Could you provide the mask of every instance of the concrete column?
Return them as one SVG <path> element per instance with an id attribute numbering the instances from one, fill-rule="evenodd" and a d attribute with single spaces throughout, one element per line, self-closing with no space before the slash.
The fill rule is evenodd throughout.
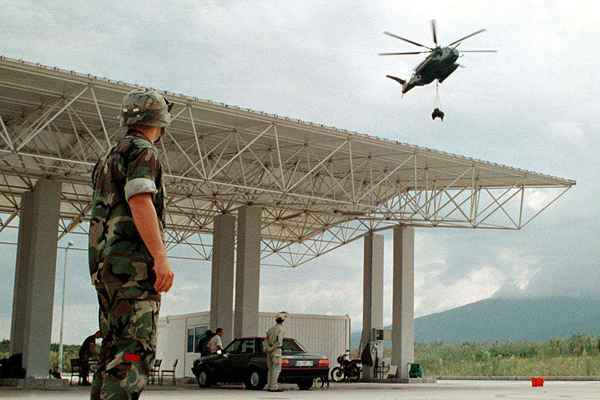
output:
<path id="1" fill-rule="evenodd" d="M 210 327 L 214 330 L 219 327 L 223 328 L 225 332 L 223 339 L 223 344 L 226 345 L 232 340 L 233 334 L 233 306 L 234 284 L 234 265 L 235 243 L 235 216 L 228 214 L 219 215 L 214 218 L 213 247 L 211 287 Z"/>
<path id="2" fill-rule="evenodd" d="M 235 337 L 252 336 L 259 336 L 259 316 L 260 268 L 261 222 L 262 207 L 246 206 L 239 209 L 238 216 L 236 267 L 235 318 L 234 330 Z"/>
<path id="3" fill-rule="evenodd" d="M 409 364 L 414 362 L 414 227 L 396 226 L 393 230 L 393 311 L 392 334 L 392 364 L 398 367 L 397 377 L 401 380 L 408 380 Z"/>
<path id="4" fill-rule="evenodd" d="M 29 319 L 29 308 L 28 306 L 31 295 L 30 280 L 29 274 L 30 270 L 28 260 L 31 253 L 28 248 L 31 243 L 33 209 L 32 205 L 33 193 L 29 192 L 24 192 L 21 198 L 21 210 L 19 216 L 19 224 L 15 273 L 11 327 L 10 348 L 11 354 L 20 353 L 25 353 L 26 333 L 30 331 L 28 325 Z"/>
<path id="5" fill-rule="evenodd" d="M 369 340 L 372 329 L 383 329 L 383 298 L 384 276 L 384 236 L 372 233 L 368 233 L 364 238 L 363 284 L 363 320 L 361 340 L 361 351 Z M 364 377 L 368 379 L 375 378 L 374 367 L 364 367 Z"/>
<path id="6" fill-rule="evenodd" d="M 22 198 L 18 238 L 18 243 L 11 327 L 11 353 L 22 353 L 24 366 L 28 377 L 47 378 L 49 368 L 49 353 L 51 341 L 53 306 L 57 251 L 58 226 L 60 207 L 60 192 L 61 186 L 59 182 L 42 179 L 37 182 L 32 192 L 24 193 Z"/>

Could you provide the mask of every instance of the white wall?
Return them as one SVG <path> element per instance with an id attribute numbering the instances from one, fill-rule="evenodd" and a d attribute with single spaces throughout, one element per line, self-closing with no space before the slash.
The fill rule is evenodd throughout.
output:
<path id="1" fill-rule="evenodd" d="M 285 324 L 286 336 L 297 339 L 308 351 L 322 354 L 328 357 L 332 366 L 335 365 L 337 356 L 350 348 L 350 326 L 351 322 L 349 316 L 334 316 L 299 314 L 291 314 Z M 209 323 L 209 313 L 205 312 L 162 317 L 159 319 L 157 345 L 157 359 L 163 359 L 162 368 L 171 367 L 175 359 L 179 359 L 175 377 L 193 376 L 191 370 L 194 360 L 200 356 L 195 353 L 187 353 L 187 329 L 199 326 L 207 327 Z M 259 336 L 263 336 L 274 323 L 275 313 L 259 313 Z"/>
<path id="2" fill-rule="evenodd" d="M 347 316 L 335 316 L 300 314 L 290 314 L 289 318 L 284 324 L 286 332 L 286 336 L 297 339 L 309 352 L 314 352 L 322 354 L 328 357 L 332 366 L 336 363 L 336 358 L 350 348 L 349 336 L 350 334 L 350 318 Z M 274 323 L 275 313 L 260 313 L 259 320 L 259 329 L 262 336 Z"/>
<path id="3" fill-rule="evenodd" d="M 192 376 L 191 368 L 195 359 L 199 357 L 199 354 L 193 353 L 187 353 L 187 329 L 199 326 L 203 326 L 207 327 L 209 322 L 209 312 L 186 314 L 159 318 L 157 342 L 157 353 L 156 358 L 163 360 L 161 367 L 170 369 L 177 358 L 178 364 L 176 368 L 176 377 Z"/>

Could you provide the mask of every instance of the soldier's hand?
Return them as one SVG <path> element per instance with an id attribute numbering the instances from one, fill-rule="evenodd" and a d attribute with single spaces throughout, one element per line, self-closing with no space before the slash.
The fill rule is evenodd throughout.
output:
<path id="1" fill-rule="evenodd" d="M 174 278 L 174 274 L 171 269 L 170 265 L 166 256 L 154 260 L 154 268 L 156 279 L 154 286 L 157 292 L 168 292 L 172 286 Z"/>

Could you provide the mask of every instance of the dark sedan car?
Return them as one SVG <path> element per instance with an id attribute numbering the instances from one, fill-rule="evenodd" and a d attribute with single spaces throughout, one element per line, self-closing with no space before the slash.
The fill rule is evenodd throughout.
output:
<path id="1" fill-rule="evenodd" d="M 192 370 L 200 387 L 208 387 L 217 383 L 236 383 L 243 382 L 248 389 L 259 390 L 263 389 L 267 382 L 267 376 L 266 355 L 263 349 L 264 338 L 253 337 L 236 339 L 224 349 L 222 354 L 209 355 L 195 361 Z M 329 371 L 329 360 L 323 355 L 307 353 L 304 349 L 295 339 L 285 338 L 283 344 L 282 370 L 280 375 L 279 382 L 297 384 L 301 390 L 307 390 L 311 388 L 315 378 L 327 379 Z"/>

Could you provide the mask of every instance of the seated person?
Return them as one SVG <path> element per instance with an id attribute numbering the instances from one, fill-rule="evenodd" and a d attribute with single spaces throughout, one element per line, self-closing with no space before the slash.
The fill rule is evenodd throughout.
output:
<path id="1" fill-rule="evenodd" d="M 101 337 L 101 332 L 97 330 L 94 334 L 87 337 L 82 344 L 79 351 L 80 369 L 80 375 L 82 379 L 81 385 L 87 386 L 91 385 L 88 379 L 90 371 L 90 366 L 89 364 L 90 358 L 94 358 L 98 354 L 95 342 L 97 339 Z"/>

